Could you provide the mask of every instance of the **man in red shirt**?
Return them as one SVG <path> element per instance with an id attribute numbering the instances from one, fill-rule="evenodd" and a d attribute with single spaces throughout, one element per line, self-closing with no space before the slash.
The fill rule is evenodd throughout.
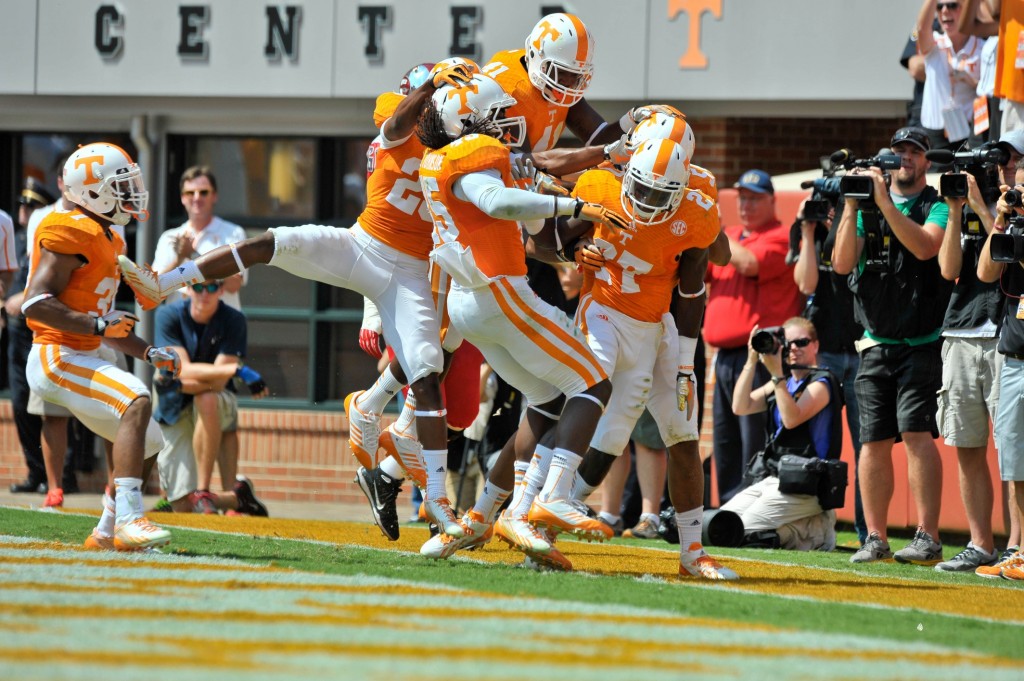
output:
<path id="1" fill-rule="evenodd" d="M 763 413 L 739 417 L 732 412 L 731 398 L 737 378 L 746 359 L 746 344 L 753 327 L 778 326 L 801 311 L 802 299 L 793 279 L 792 268 L 785 259 L 788 248 L 788 229 L 776 218 L 774 191 L 770 176 L 763 170 L 748 170 L 734 186 L 739 190 L 738 202 L 741 224 L 724 228 L 733 255 L 726 266 L 710 265 L 708 278 L 709 294 L 703 333 L 706 342 L 718 349 L 714 364 L 716 381 L 713 406 L 714 452 L 720 503 L 724 503 L 743 488 L 743 472 L 754 454 L 764 447 L 766 428 Z M 758 377 L 762 383 L 770 378 L 766 373 Z"/>

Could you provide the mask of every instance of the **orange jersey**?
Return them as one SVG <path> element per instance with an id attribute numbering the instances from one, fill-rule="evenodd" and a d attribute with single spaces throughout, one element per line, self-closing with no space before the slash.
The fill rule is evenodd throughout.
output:
<path id="1" fill-rule="evenodd" d="M 657 323 L 669 309 L 673 288 L 677 285 L 679 255 L 689 248 L 706 248 L 714 242 L 719 232 L 719 221 L 717 207 L 712 199 L 696 189 L 686 189 L 680 206 L 667 221 L 651 225 L 637 224 L 627 230 L 616 230 L 599 223 L 595 224 L 594 241 L 602 250 L 606 259 L 605 267 L 587 280 L 594 300 L 640 321 Z M 599 203 L 609 209 L 622 213 L 620 179 L 607 170 L 595 169 L 584 173 L 576 184 L 573 195 L 586 201 Z"/>
<path id="2" fill-rule="evenodd" d="M 405 95 L 393 92 L 385 92 L 378 96 L 373 114 L 374 125 L 378 130 L 383 125 L 385 121 L 393 115 L 397 107 L 405 97 Z"/>
<path id="3" fill-rule="evenodd" d="M 690 176 L 687 185 L 689 189 L 697 189 L 717 203 L 718 199 L 718 192 L 717 181 L 713 173 L 707 169 L 691 163 L 689 167 L 690 171 Z"/>
<path id="4" fill-rule="evenodd" d="M 473 204 L 454 197 L 454 183 L 459 177 L 475 172 L 498 169 L 507 187 L 514 187 L 510 169 L 510 152 L 497 140 L 487 135 L 471 134 L 456 140 L 439 150 L 426 153 L 420 167 L 420 181 L 434 220 L 435 238 L 439 244 L 438 251 L 444 249 L 459 261 L 449 260 L 449 264 L 469 274 L 480 273 L 487 279 L 503 276 L 525 276 L 527 271 L 521 230 L 517 222 L 490 217 Z M 444 264 L 442 259 L 441 264 L 459 282 L 459 277 Z"/>
<path id="5" fill-rule="evenodd" d="M 56 298 L 73 311 L 100 317 L 111 310 L 120 279 L 117 257 L 125 253 L 125 242 L 114 230 L 105 230 L 98 222 L 76 209 L 69 212 L 53 211 L 42 220 L 36 231 L 31 270 L 37 273 L 42 248 L 58 254 L 79 256 L 86 262 L 73 271 L 66 287 Z M 26 321 L 34 333 L 34 342 L 38 344 L 56 344 L 79 350 L 95 350 L 102 341 L 99 336 L 74 333 L 53 328 L 37 320 L 30 318 Z"/>
<path id="6" fill-rule="evenodd" d="M 531 82 L 523 60 L 525 54 L 525 50 L 513 50 L 496 53 L 482 71 L 500 84 L 504 91 L 516 99 L 517 104 L 509 108 L 506 115 L 512 117 L 521 115 L 525 118 L 530 150 L 536 152 L 548 150 L 556 145 L 563 131 L 569 108 L 556 106 L 544 98 L 541 92 Z"/>
<path id="7" fill-rule="evenodd" d="M 414 134 L 404 142 L 396 146 L 386 146 L 382 137 L 378 136 L 368 148 L 367 203 L 357 222 L 375 239 L 403 253 L 417 258 L 426 259 L 432 247 L 431 227 L 432 221 L 424 201 L 419 181 L 419 164 L 425 148 Z M 386 92 L 378 98 L 378 107 L 374 115 L 387 110 L 386 121 L 405 96 Z M 390 96 L 391 104 L 382 104 Z"/>

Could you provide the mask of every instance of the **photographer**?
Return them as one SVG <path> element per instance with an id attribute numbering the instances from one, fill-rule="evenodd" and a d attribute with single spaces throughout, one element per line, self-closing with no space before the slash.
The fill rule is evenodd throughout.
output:
<path id="1" fill-rule="evenodd" d="M 869 536 L 863 547 L 850 560 L 856 563 L 894 558 L 898 561 L 933 565 L 941 560 L 938 530 L 942 475 L 941 461 L 935 443 L 936 393 L 941 385 L 940 335 L 952 285 L 941 277 L 936 257 L 942 242 L 949 209 L 927 183 L 926 173 L 930 165 L 924 154 L 930 149 L 928 134 L 920 128 L 904 127 L 895 132 L 890 145 L 901 160 L 901 167 L 892 176 L 892 189 L 878 168 L 857 169 L 852 172 L 871 178 L 870 205 L 846 195 L 844 212 L 837 231 L 832 263 L 837 274 L 849 274 L 857 320 L 865 326 L 864 337 L 856 344 L 861 358 L 855 386 L 860 412 L 861 453 L 859 482 Z M 887 541 L 887 515 L 894 488 L 892 449 L 897 437 L 902 437 L 908 455 L 908 473 L 919 522 L 915 539 L 906 547 L 893 555 Z"/>
<path id="2" fill-rule="evenodd" d="M 949 218 L 938 258 L 942 277 L 955 283 L 943 324 L 942 365 L 942 386 L 938 396 L 937 426 L 947 445 L 956 446 L 961 498 L 969 524 L 971 538 L 965 549 L 951 559 L 935 565 L 937 570 L 956 572 L 973 572 L 979 567 L 995 563 L 997 558 L 992 527 L 993 489 L 987 461 L 990 414 L 994 423 L 999 396 L 998 376 L 1002 361 L 996 350 L 1004 300 L 996 284 L 980 282 L 976 275 L 982 246 L 995 220 L 982 194 L 990 195 L 996 181 L 995 165 L 989 164 L 990 173 L 979 172 L 985 192 L 972 172 L 959 173 L 966 182 L 967 196 L 963 197 L 963 186 L 955 188 L 949 183 L 957 177 L 944 176 L 943 193 L 949 209 Z"/>
<path id="3" fill-rule="evenodd" d="M 1024 260 L 1007 263 L 1020 253 L 1020 232 L 1013 235 L 1014 254 L 1007 259 L 998 254 L 1000 261 L 993 260 L 993 238 L 1005 236 L 1012 220 L 1022 219 L 1024 212 L 1020 207 L 1019 194 L 1014 208 L 1008 204 L 1006 192 L 1009 188 L 1005 186 L 997 205 L 997 215 L 993 230 L 988 236 L 982 249 L 977 269 L 977 278 L 983 282 L 998 282 L 1007 299 L 1004 307 L 1003 324 L 997 349 L 1004 359 L 999 377 L 1000 397 L 995 420 L 995 439 L 999 457 L 999 469 L 1002 480 L 1010 482 L 1015 497 L 1019 521 L 1024 523 L 1024 483 L 1024 448 L 1020 446 L 1021 435 L 1024 430 L 1024 410 L 1021 406 L 1024 399 L 1024 304 L 1021 297 L 1024 293 Z M 1024 554 L 1018 551 L 990 567 L 978 567 L 977 574 L 988 577 L 1000 576 L 1015 580 L 1024 579 Z M 1016 190 L 1020 191 L 1024 182 L 1024 162 L 1018 162 L 1016 176 Z"/>
<path id="4" fill-rule="evenodd" d="M 855 379 L 859 366 L 859 358 L 854 343 L 863 335 L 863 328 L 856 320 L 853 313 L 853 296 L 845 277 L 834 273 L 831 261 L 836 232 L 832 228 L 835 221 L 834 208 L 826 221 L 806 219 L 805 202 L 801 203 L 793 229 L 800 229 L 800 249 L 794 272 L 794 279 L 801 292 L 809 296 L 804 315 L 820 332 L 818 336 L 820 351 L 817 356 L 821 365 L 831 370 L 841 383 L 846 409 L 846 417 L 853 445 L 856 483 L 856 468 L 860 453 L 859 411 L 854 388 Z M 855 528 L 861 545 L 868 538 L 859 489 L 855 488 Z M 816 190 L 815 197 L 822 192 Z"/>
<path id="5" fill-rule="evenodd" d="M 832 510 L 823 511 L 816 494 L 793 494 L 780 491 L 780 457 L 785 454 L 822 459 L 838 457 L 842 439 L 833 440 L 833 429 L 842 427 L 838 420 L 841 398 L 833 396 L 828 371 L 816 369 L 818 341 L 814 324 L 801 317 L 792 317 L 779 329 L 752 330 L 750 337 L 747 359 L 735 385 L 732 407 L 737 416 L 768 412 L 768 433 L 766 447 L 749 471 L 754 479 L 753 484 L 736 494 L 722 509 L 740 514 L 746 534 L 776 531 L 781 548 L 804 550 L 832 550 L 835 546 L 835 514 Z M 768 382 L 754 389 L 753 381 L 759 361 L 772 376 Z M 782 356 L 784 349 L 792 369 L 790 377 L 785 377 Z M 771 347 L 760 346 L 767 341 Z M 838 401 L 829 409 L 833 399 Z"/>

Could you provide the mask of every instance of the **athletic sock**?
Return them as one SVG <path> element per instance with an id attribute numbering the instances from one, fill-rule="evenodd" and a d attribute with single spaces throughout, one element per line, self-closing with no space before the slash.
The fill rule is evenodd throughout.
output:
<path id="1" fill-rule="evenodd" d="M 162 292 L 173 291 L 185 286 L 206 281 L 206 278 L 200 271 L 194 260 L 187 260 L 179 266 L 166 273 L 159 275 L 158 279 L 160 288 Z"/>
<path id="2" fill-rule="evenodd" d="M 493 523 L 498 510 L 511 493 L 510 491 L 501 489 L 488 480 L 485 483 L 483 491 L 474 506 L 473 510 L 484 518 L 487 523 Z"/>
<path id="3" fill-rule="evenodd" d="M 380 414 L 391 400 L 404 386 L 393 374 L 389 365 L 379 376 L 371 387 L 358 396 L 355 406 L 365 413 Z"/>
<path id="4" fill-rule="evenodd" d="M 542 445 L 538 445 L 523 478 L 523 494 L 517 505 L 510 510 L 514 518 L 527 515 L 532 504 L 545 482 L 552 461 L 553 451 L 549 448 Z"/>
<path id="5" fill-rule="evenodd" d="M 582 457 L 566 449 L 556 448 L 553 453 L 549 472 L 539 498 L 544 502 L 569 499 L 573 482 Z"/>
<path id="6" fill-rule="evenodd" d="M 596 489 L 596 487 L 591 485 L 584 480 L 578 471 L 577 471 L 575 475 L 571 498 L 577 500 L 585 502 Z"/>
<path id="7" fill-rule="evenodd" d="M 143 505 L 141 493 L 142 479 L 136 478 L 115 478 L 115 511 L 116 515 L 115 524 L 119 526 L 132 522 L 143 515 Z"/>
<path id="8" fill-rule="evenodd" d="M 694 543 L 701 544 L 702 534 L 703 505 L 687 511 L 676 513 L 676 520 L 680 541 L 681 553 L 686 553 Z"/>
<path id="9" fill-rule="evenodd" d="M 404 405 L 397 420 L 395 422 L 393 426 L 394 431 L 404 436 L 415 438 L 417 437 L 415 414 L 416 401 L 414 396 L 410 390 L 405 399 Z"/>
<path id="10" fill-rule="evenodd" d="M 511 501 L 508 510 L 509 516 L 519 506 L 522 501 L 526 489 L 525 482 L 525 475 L 531 462 L 525 462 L 516 460 L 514 464 L 514 483 Z"/>
<path id="11" fill-rule="evenodd" d="M 381 471 L 394 480 L 400 481 L 405 479 L 405 472 L 400 463 L 393 456 L 388 456 L 378 465 Z"/>
<path id="12" fill-rule="evenodd" d="M 99 533 L 105 537 L 109 537 L 113 536 L 115 529 L 116 507 L 114 499 L 110 495 L 110 489 L 106 487 L 102 500 L 103 510 L 96 528 Z"/>
<path id="13" fill-rule="evenodd" d="M 427 475 L 427 485 L 425 499 L 432 501 L 446 497 L 447 493 L 445 484 L 447 471 L 447 450 L 424 450 L 422 452 Z"/>

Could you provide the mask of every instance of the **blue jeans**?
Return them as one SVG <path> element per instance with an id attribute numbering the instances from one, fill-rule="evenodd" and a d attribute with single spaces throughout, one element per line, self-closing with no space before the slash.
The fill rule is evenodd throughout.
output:
<path id="1" fill-rule="evenodd" d="M 854 478 L 855 492 L 855 528 L 862 545 L 867 537 L 867 527 L 864 519 L 859 485 L 857 479 L 857 467 L 861 445 L 860 438 L 859 408 L 854 389 L 854 383 L 860 362 L 859 354 L 851 352 L 844 353 L 818 352 L 818 364 L 831 370 L 839 380 L 842 386 L 846 405 L 846 419 L 851 436 L 855 460 L 855 474 Z"/>

